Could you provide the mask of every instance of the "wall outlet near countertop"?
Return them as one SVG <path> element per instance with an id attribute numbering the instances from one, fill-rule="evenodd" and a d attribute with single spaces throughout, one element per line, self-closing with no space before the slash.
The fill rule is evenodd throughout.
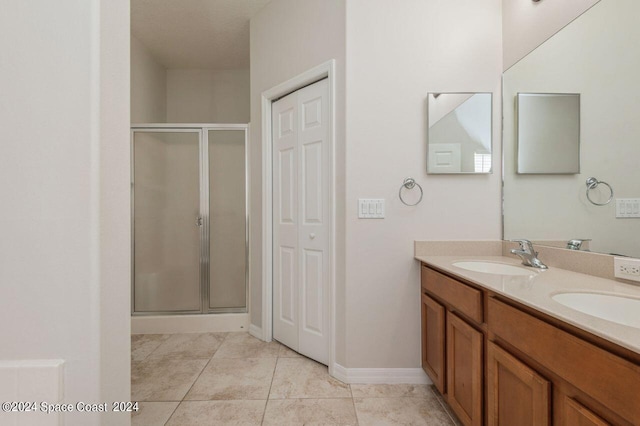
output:
<path id="1" fill-rule="evenodd" d="M 621 257 L 614 257 L 614 273 L 615 277 L 629 280 L 638 281 L 640 282 L 640 259 L 627 258 Z"/>

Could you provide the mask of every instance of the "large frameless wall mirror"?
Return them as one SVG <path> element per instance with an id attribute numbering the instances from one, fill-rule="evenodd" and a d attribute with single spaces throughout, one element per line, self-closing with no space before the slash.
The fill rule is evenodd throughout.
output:
<path id="1" fill-rule="evenodd" d="M 567 247 L 569 239 L 591 240 L 580 248 L 603 253 L 640 257 L 640 218 L 618 217 L 616 206 L 619 199 L 640 199 L 640 144 L 637 139 L 640 134 L 640 84 L 637 77 L 640 73 L 640 52 L 637 48 L 640 32 L 637 18 L 640 14 L 640 3 L 636 0 L 602 0 L 503 74 L 504 239 L 527 238 L 542 244 Z M 518 174 L 516 101 L 517 93 L 580 93 L 580 168 L 577 174 Z M 590 177 L 600 183 L 588 190 L 585 184 Z M 556 160 L 551 150 L 546 156 L 549 164 Z M 536 163 L 544 162 L 544 156 L 538 156 Z M 562 114 L 573 107 L 566 106 L 562 108 Z"/>
<path id="2" fill-rule="evenodd" d="M 428 93 L 428 101 L 427 174 L 492 173 L 492 93 Z"/>
<path id="3" fill-rule="evenodd" d="M 580 94 L 556 94 L 518 93 L 516 97 L 517 125 L 517 172 L 523 174 L 575 174 L 580 172 L 579 150 L 580 128 Z"/>

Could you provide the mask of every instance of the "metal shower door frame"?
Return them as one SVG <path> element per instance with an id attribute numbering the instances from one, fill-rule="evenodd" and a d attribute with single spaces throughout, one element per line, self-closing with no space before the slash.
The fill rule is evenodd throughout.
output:
<path id="1" fill-rule="evenodd" d="M 131 315 L 136 316 L 173 315 L 195 315 L 215 313 L 248 313 L 248 306 L 249 294 L 248 290 L 249 272 L 249 206 L 248 187 L 249 183 L 248 154 L 248 124 L 165 124 L 145 123 L 132 125 L 130 145 L 131 155 L 131 252 L 132 265 L 131 272 Z M 200 310 L 180 311 L 157 311 L 135 312 L 135 173 L 135 160 L 134 139 L 136 133 L 197 133 L 199 140 L 199 217 L 202 222 L 199 234 L 199 253 L 200 266 L 199 270 L 200 288 Z M 245 183 L 245 306 L 241 308 L 210 308 L 210 231 L 209 204 L 209 132 L 217 130 L 244 131 Z"/>

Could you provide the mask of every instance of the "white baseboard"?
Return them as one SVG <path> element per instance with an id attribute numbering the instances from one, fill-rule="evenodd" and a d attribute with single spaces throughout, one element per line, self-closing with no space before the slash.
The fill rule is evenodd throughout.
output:
<path id="1" fill-rule="evenodd" d="M 132 334 L 155 334 L 188 333 L 225 332 L 234 332 L 247 331 L 249 328 L 249 313 L 230 313 L 228 314 L 183 315 L 138 316 L 131 317 L 131 326 Z"/>
<path id="2" fill-rule="evenodd" d="M 253 324 L 249 324 L 249 334 L 254 337 L 258 339 L 263 340 L 263 333 L 262 328 L 257 326 Z"/>
<path id="3" fill-rule="evenodd" d="M 421 368 L 346 368 L 336 363 L 333 366 L 331 373 L 333 377 L 347 384 L 431 384 L 433 383 Z"/>

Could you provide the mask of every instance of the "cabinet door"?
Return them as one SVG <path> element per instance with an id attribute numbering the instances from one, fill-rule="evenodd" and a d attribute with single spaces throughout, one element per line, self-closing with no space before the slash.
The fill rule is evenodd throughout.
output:
<path id="1" fill-rule="evenodd" d="M 572 398 L 565 396 L 563 399 L 562 415 L 563 425 L 568 426 L 608 426 L 610 424 L 581 404 Z"/>
<path id="2" fill-rule="evenodd" d="M 445 308 L 427 295 L 423 294 L 421 311 L 422 313 L 422 366 L 424 370 L 434 383 L 437 389 L 444 395 L 445 389 Z"/>
<path id="3" fill-rule="evenodd" d="M 483 374 L 482 364 L 483 340 L 483 334 L 473 328 L 453 313 L 447 311 L 447 401 L 462 423 L 466 426 L 483 424 L 482 412 Z"/>
<path id="4" fill-rule="evenodd" d="M 507 426 L 511 425 L 528 426 L 546 426 L 550 424 L 550 383 L 516 358 L 493 343 L 488 341 L 488 425 L 493 426 Z"/>

